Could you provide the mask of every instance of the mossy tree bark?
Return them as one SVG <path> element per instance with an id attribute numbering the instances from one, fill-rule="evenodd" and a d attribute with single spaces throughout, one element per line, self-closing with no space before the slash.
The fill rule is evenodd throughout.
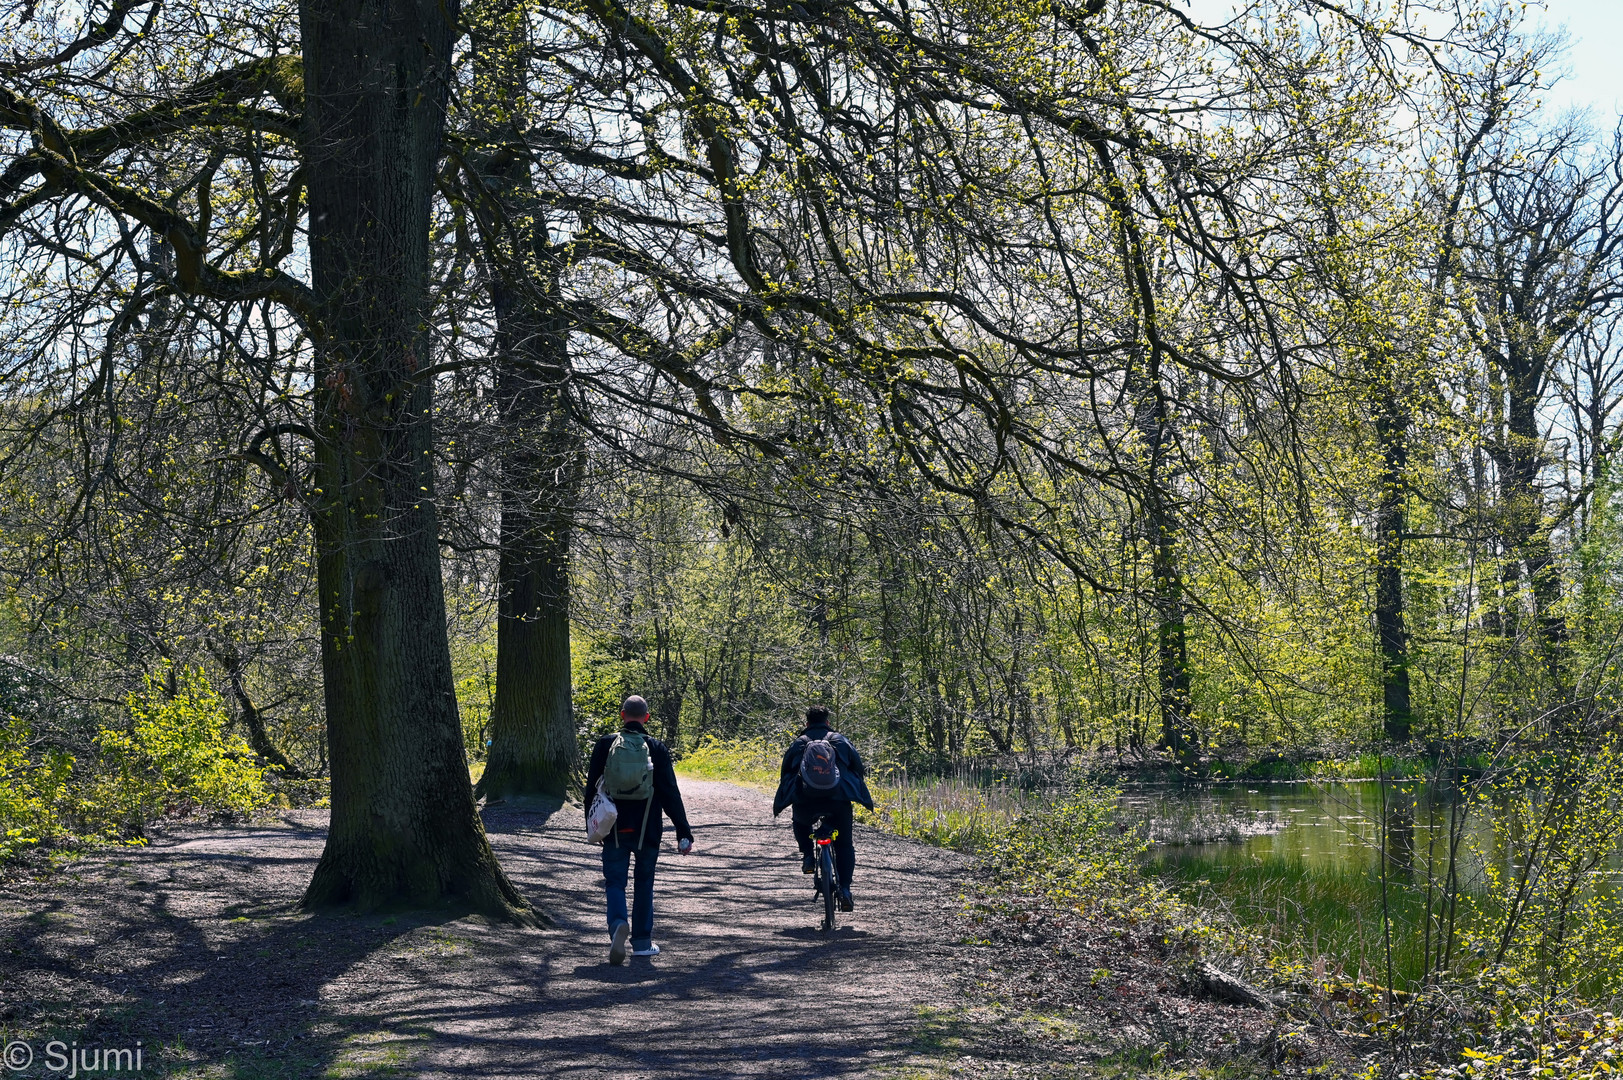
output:
<path id="1" fill-rule="evenodd" d="M 501 520 L 499 537 L 496 689 L 491 714 L 489 756 L 476 793 L 487 798 L 521 795 L 563 796 L 576 770 L 579 755 L 573 714 L 570 627 L 570 543 L 582 467 L 582 448 L 570 403 L 566 319 L 558 305 L 557 262 L 523 138 L 529 114 L 526 76 L 530 51 L 523 6 L 510 0 L 483 0 L 469 14 L 475 64 L 474 109 L 486 138 L 477 179 L 484 197 L 480 215 L 490 265 L 491 297 L 496 317 L 496 388 L 499 405 Z"/>
<path id="2" fill-rule="evenodd" d="M 301 8 L 306 103 L 302 137 L 308 181 L 311 276 L 324 318 L 317 360 L 314 520 L 332 791 L 328 843 L 304 899 L 306 906 L 457 906 L 513 919 L 530 917 L 529 908 L 501 873 L 484 835 L 469 782 L 450 665 L 433 488 L 432 380 L 421 376 L 428 363 L 425 305 L 430 207 L 441 149 L 456 7 L 429 0 L 305 0 Z"/>
<path id="3" fill-rule="evenodd" d="M 503 496 L 498 582 L 497 663 L 496 690 L 492 709 L 490 754 L 477 791 L 487 797 L 534 794 L 562 797 L 577 767 L 578 751 L 572 705 L 569 550 L 574 499 L 579 473 L 567 410 L 557 405 L 558 389 L 515 378 L 502 380 L 526 385 L 508 387 L 506 398 L 515 417 L 511 444 L 503 455 L 503 476 L 509 488 Z"/>

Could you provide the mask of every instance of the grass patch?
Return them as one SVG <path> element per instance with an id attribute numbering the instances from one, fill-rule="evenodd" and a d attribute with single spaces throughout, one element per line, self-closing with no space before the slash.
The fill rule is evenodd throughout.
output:
<path id="1" fill-rule="evenodd" d="M 150 1059 L 145 1064 L 145 1072 L 172 1080 L 304 1080 L 308 1077 L 330 1075 L 323 1072 L 323 1062 L 320 1057 L 295 1048 L 267 1051 L 254 1050 L 234 1053 L 226 1061 L 204 1064 L 154 1065 Z M 177 1047 L 175 1053 L 183 1053 L 185 1049 Z"/>
<path id="2" fill-rule="evenodd" d="M 779 778 L 783 748 L 767 739 L 723 739 L 707 735 L 675 764 L 678 774 L 699 779 L 727 782 L 774 792 Z"/>
<path id="3" fill-rule="evenodd" d="M 1380 878 L 1366 866 L 1325 867 L 1307 865 L 1303 860 L 1269 859 L 1242 864 L 1198 858 L 1180 860 L 1174 868 L 1147 867 L 1167 879 L 1194 904 L 1263 935 L 1276 953 L 1295 957 L 1338 981 L 1351 976 L 1386 984 L 1384 931 Z M 1387 899 L 1393 918 L 1393 975 L 1402 983 L 1422 976 L 1425 966 L 1420 940 L 1411 930 L 1421 924 L 1424 903 L 1415 890 L 1396 880 L 1387 882 Z"/>
<path id="4" fill-rule="evenodd" d="M 998 1007 L 972 1010 L 964 1007 L 948 1009 L 924 1006 L 917 1010 L 909 1061 L 878 1074 L 886 1080 L 935 1080 L 1013 1076 L 1046 1080 L 1077 1080 L 1094 1075 L 1071 1049 L 1086 1038 L 1073 1021 L 1053 1012 L 1025 1012 Z"/>
<path id="5" fill-rule="evenodd" d="M 386 1076 L 399 1075 L 410 1065 L 422 1048 L 424 1042 L 423 1037 L 384 1031 L 353 1036 L 347 1039 L 339 1056 L 327 1069 L 324 1076 L 333 1080 L 345 1080 L 366 1076 Z"/>
<path id="6" fill-rule="evenodd" d="M 983 852 L 1022 815 L 1048 800 L 1011 785 L 974 786 L 950 779 L 903 780 L 888 782 L 869 777 L 876 808 L 872 813 L 857 807 L 857 820 L 888 832 L 942 847 L 973 854 Z M 779 783 L 783 746 L 769 739 L 726 739 L 707 736 L 675 764 L 680 776 L 726 782 L 773 792 Z"/>

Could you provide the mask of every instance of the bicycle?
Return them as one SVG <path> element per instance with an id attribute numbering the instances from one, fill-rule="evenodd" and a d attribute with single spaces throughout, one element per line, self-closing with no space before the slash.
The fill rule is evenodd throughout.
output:
<path id="1" fill-rule="evenodd" d="M 838 888 L 833 866 L 831 848 L 834 839 L 839 833 L 831 829 L 825 836 L 825 818 L 819 817 L 813 824 L 813 838 L 815 846 L 814 877 L 814 894 L 822 897 L 824 918 L 821 930 L 832 933 L 835 928 L 835 918 Z"/>

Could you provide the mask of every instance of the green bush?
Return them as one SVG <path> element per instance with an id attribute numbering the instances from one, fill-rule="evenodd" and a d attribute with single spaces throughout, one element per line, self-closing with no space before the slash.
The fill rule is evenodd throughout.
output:
<path id="1" fill-rule="evenodd" d="M 1402 1075 L 1409 1080 L 1581 1080 L 1609 1080 L 1623 1070 L 1623 1020 L 1607 1012 L 1591 1019 L 1587 1013 L 1565 1018 L 1548 1026 L 1541 1037 L 1530 1044 L 1498 1048 L 1465 1048 L 1457 1064 Z"/>
<path id="2" fill-rule="evenodd" d="M 75 759 L 59 750 L 34 753 L 32 730 L 26 721 L 11 716 L 0 729 L 0 862 L 8 859 L 26 847 L 53 840 L 61 833 L 59 811 L 68 798 L 68 783 Z"/>
<path id="3" fill-rule="evenodd" d="M 1484 880 L 1483 894 L 1471 898 L 1478 915 L 1466 929 L 1465 952 L 1488 957 L 1505 984 L 1524 983 L 1546 1002 L 1572 997 L 1611 1002 L 1623 995 L 1623 894 L 1613 881 L 1610 864 L 1623 844 L 1623 745 L 1615 739 L 1603 746 L 1551 760 L 1526 762 L 1481 785 L 1478 797 L 1494 803 L 1492 846 L 1478 842 L 1476 854 Z M 1504 852 L 1517 852 L 1518 858 L 1503 858 Z"/>
<path id="4" fill-rule="evenodd" d="M 1008 828 L 988 839 L 983 853 L 997 880 L 1042 893 L 1065 905 L 1077 904 L 1102 891 L 1116 893 L 1123 885 L 1135 890 L 1143 887 L 1137 867 L 1147 846 L 1137 831 L 1127 828 L 1118 818 L 1119 791 L 1112 787 L 1082 781 L 1064 798 L 1020 813 Z"/>
<path id="5" fill-rule="evenodd" d="M 200 669 L 177 672 L 175 695 L 166 692 L 161 678 L 148 677 L 144 692 L 130 694 L 127 704 L 132 723 L 128 731 L 101 730 L 97 741 L 109 769 L 102 785 L 105 806 L 125 833 L 138 835 L 157 817 L 178 812 L 245 813 L 270 802 L 265 768 L 256 765 L 249 747 L 238 737 L 226 734 L 227 714 L 223 703 Z"/>

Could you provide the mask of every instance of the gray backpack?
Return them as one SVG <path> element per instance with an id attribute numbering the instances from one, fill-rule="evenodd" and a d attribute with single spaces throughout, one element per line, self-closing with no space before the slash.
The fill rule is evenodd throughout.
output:
<path id="1" fill-rule="evenodd" d="M 622 732 L 616 736 L 609 749 L 603 775 L 602 789 L 609 798 L 616 801 L 624 800 L 643 801 L 651 799 L 654 791 L 653 766 L 645 735 L 634 732 Z"/>
<path id="2" fill-rule="evenodd" d="M 841 778 L 837 752 L 832 740 L 838 736 L 833 732 L 828 739 L 808 739 L 801 758 L 798 772 L 802 784 L 818 792 L 831 792 L 839 786 Z"/>

